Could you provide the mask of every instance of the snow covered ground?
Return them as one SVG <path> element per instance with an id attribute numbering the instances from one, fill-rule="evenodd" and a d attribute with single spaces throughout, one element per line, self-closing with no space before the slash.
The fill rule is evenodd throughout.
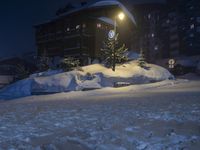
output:
<path id="1" fill-rule="evenodd" d="M 48 95 L 34 96 L 27 97 L 10 101 L 4 101 L 0 102 L 0 150 L 15 150 L 22 149 L 35 150 L 109 150 L 199 150 L 200 144 L 200 79 L 191 80 L 179 79 L 177 80 L 166 80 L 161 82 L 146 84 L 136 85 L 120 88 L 113 88 L 109 87 L 102 89 L 90 91 L 78 91 Z"/>
<path id="2" fill-rule="evenodd" d="M 145 69 L 138 66 L 137 61 L 131 61 L 122 65 L 116 66 L 116 70 L 114 73 L 111 69 L 107 68 L 100 64 L 95 64 L 83 67 L 81 69 L 63 73 L 59 70 L 43 72 L 44 73 L 39 73 L 32 75 L 28 78 L 17 82 L 7 87 L 0 91 L 0 99 L 10 99 L 22 97 L 27 96 L 34 94 L 56 93 L 63 92 L 76 91 L 80 91 L 86 89 L 96 89 L 108 87 L 113 87 L 116 82 L 127 82 L 131 84 L 140 84 L 156 82 L 165 80 L 169 79 L 173 79 L 173 75 L 172 75 L 165 69 L 159 66 L 151 64 L 147 64 L 147 66 Z"/>

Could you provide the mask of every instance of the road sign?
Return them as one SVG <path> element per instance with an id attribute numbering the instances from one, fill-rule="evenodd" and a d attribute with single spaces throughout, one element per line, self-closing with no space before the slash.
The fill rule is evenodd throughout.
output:
<path id="1" fill-rule="evenodd" d="M 112 39 L 115 37 L 115 31 L 114 30 L 110 30 L 108 34 L 108 36 L 111 40 Z"/>
<path id="2" fill-rule="evenodd" d="M 168 64 L 170 65 L 174 65 L 175 64 L 175 60 L 173 59 L 169 59 Z"/>

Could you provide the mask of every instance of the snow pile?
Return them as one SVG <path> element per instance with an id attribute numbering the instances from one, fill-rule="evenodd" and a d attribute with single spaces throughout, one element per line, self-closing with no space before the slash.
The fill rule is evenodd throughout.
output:
<path id="1" fill-rule="evenodd" d="M 127 82 L 131 84 L 139 84 L 150 83 L 164 80 L 169 79 L 173 79 L 173 76 L 165 69 L 159 66 L 151 64 L 148 64 L 146 68 L 142 68 L 138 66 L 136 61 L 132 61 L 122 65 L 116 66 L 116 70 L 114 73 L 111 69 L 107 68 L 100 64 L 94 64 L 84 67 L 80 70 L 75 70 L 68 72 L 62 73 L 61 74 L 59 70 L 56 74 L 56 71 L 50 72 L 31 75 L 29 78 L 19 81 L 3 89 L 0 93 L 0 99 L 8 99 L 20 97 L 27 96 L 34 94 L 56 93 L 59 92 L 78 91 L 82 90 L 97 89 L 105 87 L 112 87 L 118 82 Z"/>
<path id="2" fill-rule="evenodd" d="M 1 90 L 0 91 L 0 100 L 3 99 L 9 99 L 21 97 L 26 96 L 30 96 L 31 94 L 31 87 L 32 79 L 30 78 L 26 79 L 25 79 L 17 82 Z"/>
<path id="3" fill-rule="evenodd" d="M 76 75 L 72 73 L 74 72 L 69 72 L 71 73 L 61 73 L 53 75 L 43 77 L 39 77 L 33 78 L 32 87 L 32 92 L 46 92 L 50 93 L 55 92 L 64 92 L 74 90 L 76 86 L 75 76 Z"/>
<path id="4" fill-rule="evenodd" d="M 130 51 L 132 50 L 128 51 L 127 51 L 125 55 L 127 56 L 129 60 L 135 60 L 139 58 L 139 54 L 134 51 Z"/>

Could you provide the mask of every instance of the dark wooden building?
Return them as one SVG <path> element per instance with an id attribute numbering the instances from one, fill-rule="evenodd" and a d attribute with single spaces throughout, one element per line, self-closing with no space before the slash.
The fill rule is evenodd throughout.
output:
<path id="1" fill-rule="evenodd" d="M 117 30 L 120 35 L 119 37 L 121 42 L 126 44 L 129 50 L 132 50 L 138 52 L 141 48 L 145 51 L 145 55 L 148 61 L 154 63 L 157 59 L 170 58 L 193 55 L 200 55 L 199 34 L 200 32 L 199 17 L 200 19 L 199 0 L 176 0 L 178 1 L 169 0 L 108 0 L 110 1 L 100 0 L 93 3 L 88 3 L 82 2 L 83 6 L 76 8 L 71 5 L 67 5 L 64 10 L 60 9 L 57 13 L 58 17 L 48 22 L 35 26 L 36 30 L 36 38 L 39 56 L 45 55 L 49 57 L 61 56 L 59 57 L 71 56 L 81 58 L 83 64 L 87 64 L 92 60 L 99 57 L 103 41 L 106 40 L 109 30 L 113 29 L 113 21 L 118 12 L 123 11 L 126 15 L 126 19 L 123 21 L 117 21 Z"/>
<path id="2" fill-rule="evenodd" d="M 102 43 L 106 40 L 109 30 L 114 29 L 114 19 L 117 14 L 122 11 L 125 11 L 126 17 L 123 22 L 117 21 L 117 29 L 120 35 L 119 37 L 121 42 L 126 44 L 127 48 L 131 48 L 133 43 L 131 40 L 134 35 L 133 33 L 135 26 L 134 18 L 130 15 L 120 2 L 115 3 L 111 4 L 110 3 L 106 4 L 101 2 L 95 2 L 97 3 L 85 4 L 78 8 L 73 8 L 69 6 L 70 9 L 62 12 L 61 10 L 58 12 L 59 16 L 52 20 L 35 26 L 36 32 L 36 41 L 38 52 L 38 56 L 42 56 L 53 57 L 57 56 L 64 57 L 68 56 L 75 57 L 81 60 L 82 64 L 88 64 L 94 59 L 100 57 L 100 50 L 102 47 Z"/>

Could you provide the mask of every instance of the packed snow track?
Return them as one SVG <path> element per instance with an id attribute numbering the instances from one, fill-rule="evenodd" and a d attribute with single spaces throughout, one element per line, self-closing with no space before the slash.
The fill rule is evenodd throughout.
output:
<path id="1" fill-rule="evenodd" d="M 92 150 L 142 150 L 198 150 L 200 146 L 200 80 L 192 81 L 181 80 L 180 82 L 176 81 L 169 81 L 168 84 L 163 84 L 153 83 L 145 88 L 134 88 L 134 86 L 113 89 L 109 88 L 84 92 L 80 91 L 41 96 L 33 96 L 7 101 L 0 102 L 0 150 L 24 150 Z"/>

